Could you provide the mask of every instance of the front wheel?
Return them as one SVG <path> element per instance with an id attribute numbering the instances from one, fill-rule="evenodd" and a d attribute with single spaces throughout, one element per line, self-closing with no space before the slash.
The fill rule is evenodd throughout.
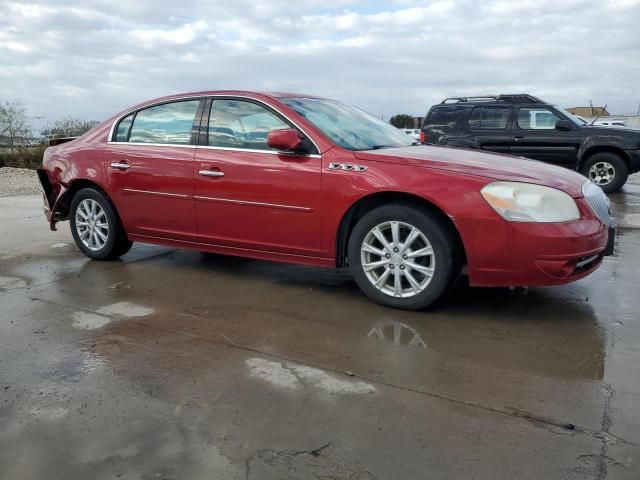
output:
<path id="1" fill-rule="evenodd" d="M 131 248 L 132 244 L 128 239 L 114 208 L 109 199 L 97 189 L 91 188 L 84 188 L 76 193 L 71 204 L 70 215 L 71 232 L 76 244 L 84 254 L 91 258 L 101 260 L 108 260 L 117 258 L 125 254 Z"/>
<path id="2" fill-rule="evenodd" d="M 438 215 L 407 204 L 389 204 L 372 210 L 358 221 L 349 239 L 348 256 L 351 272 L 356 282 L 366 295 L 377 302 L 390 307 L 414 310 L 425 308 L 441 297 L 450 287 L 460 273 L 460 254 L 457 240 L 450 226 Z"/>
<path id="3" fill-rule="evenodd" d="M 593 154 L 586 159 L 580 169 L 582 174 L 587 177 L 594 183 L 602 188 L 605 193 L 612 193 L 618 191 L 626 182 L 629 174 L 627 165 L 622 158 L 614 153 L 604 152 Z"/>

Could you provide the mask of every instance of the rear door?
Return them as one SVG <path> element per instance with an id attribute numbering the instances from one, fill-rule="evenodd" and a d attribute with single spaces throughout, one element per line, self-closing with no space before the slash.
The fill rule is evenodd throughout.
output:
<path id="1" fill-rule="evenodd" d="M 537 107 L 518 107 L 511 143 L 511 153 L 518 156 L 522 156 L 564 166 L 575 167 L 577 160 L 577 153 L 583 137 L 577 128 L 570 131 L 562 131 L 555 128 L 557 120 L 564 119 L 551 109 L 543 106 Z"/>
<path id="2" fill-rule="evenodd" d="M 193 165 L 195 154 L 195 137 L 192 133 L 195 118 L 204 101 L 196 98 L 155 105 L 133 113 L 119 121 L 106 150 L 105 161 L 110 183 L 109 190 L 128 233 L 148 236 L 188 240 L 197 240 L 193 200 Z"/>
<path id="3" fill-rule="evenodd" d="M 511 120 L 512 106 L 477 106 L 472 109 L 468 119 L 468 127 L 470 135 L 475 139 L 476 144 L 476 148 L 489 151 L 501 153 L 509 153 L 511 140 Z"/>

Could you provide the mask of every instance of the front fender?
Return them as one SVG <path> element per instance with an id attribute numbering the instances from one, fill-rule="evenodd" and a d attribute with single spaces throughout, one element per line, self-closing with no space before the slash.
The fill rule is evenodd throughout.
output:
<path id="1" fill-rule="evenodd" d="M 626 151 L 637 147 L 632 145 L 633 142 L 625 135 L 615 133 L 609 134 L 600 134 L 588 135 L 583 141 L 578 150 L 578 169 L 579 169 L 584 159 L 586 159 L 593 149 L 614 151 L 619 154 L 628 159 Z"/>

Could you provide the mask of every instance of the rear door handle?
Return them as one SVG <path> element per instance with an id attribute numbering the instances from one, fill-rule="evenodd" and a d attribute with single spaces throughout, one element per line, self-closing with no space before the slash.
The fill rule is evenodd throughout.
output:
<path id="1" fill-rule="evenodd" d="M 225 175 L 224 172 L 213 170 L 200 170 L 198 174 L 202 176 L 215 177 L 222 177 Z"/>
<path id="2" fill-rule="evenodd" d="M 130 169 L 131 165 L 125 161 L 121 161 L 119 162 L 113 162 L 110 164 L 111 168 L 119 170 L 125 170 Z"/>
<path id="3" fill-rule="evenodd" d="M 517 141 L 524 138 L 524 135 L 516 135 L 515 137 L 514 135 L 514 140 Z"/>

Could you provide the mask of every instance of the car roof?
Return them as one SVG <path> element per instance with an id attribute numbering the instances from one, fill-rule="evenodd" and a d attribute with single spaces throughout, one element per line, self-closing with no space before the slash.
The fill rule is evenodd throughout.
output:
<path id="1" fill-rule="evenodd" d="M 242 96 L 259 97 L 266 97 L 275 99 L 282 98 L 324 98 L 319 96 L 300 93 L 280 92 L 261 91 L 241 90 L 204 90 L 200 91 L 193 91 L 173 94 L 145 101 L 144 103 L 155 103 L 163 101 L 168 101 L 176 99 L 202 96 L 217 95 Z"/>
<path id="2" fill-rule="evenodd" d="M 231 96 L 246 97 L 258 100 L 278 100 L 282 98 L 307 98 L 320 99 L 324 97 L 299 93 L 276 92 L 241 90 L 203 90 L 201 91 L 193 91 L 173 94 L 146 100 L 137 104 L 130 106 L 115 116 L 120 116 L 127 112 L 132 112 L 149 106 L 178 100 L 216 95 L 219 96 Z"/>
<path id="3" fill-rule="evenodd" d="M 501 106 L 510 105 L 529 106 L 533 105 L 540 106 L 548 105 L 548 103 L 534 96 L 522 93 L 524 94 L 507 94 L 493 95 L 471 96 L 450 97 L 446 98 L 439 104 L 433 106 L 432 108 L 446 105 L 463 106 Z"/>

